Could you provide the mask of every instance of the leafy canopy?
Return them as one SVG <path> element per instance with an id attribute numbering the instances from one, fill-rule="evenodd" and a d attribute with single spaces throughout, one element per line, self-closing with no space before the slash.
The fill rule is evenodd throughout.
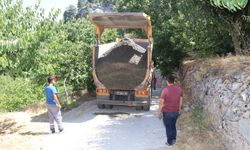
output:
<path id="1" fill-rule="evenodd" d="M 244 9 L 248 2 L 248 0 L 210 0 L 211 4 L 218 7 L 223 8 L 229 9 L 228 10 L 233 12 Z"/>

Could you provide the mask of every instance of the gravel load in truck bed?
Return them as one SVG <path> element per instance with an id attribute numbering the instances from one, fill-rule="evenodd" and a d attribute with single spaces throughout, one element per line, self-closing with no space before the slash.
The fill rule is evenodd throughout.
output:
<path id="1" fill-rule="evenodd" d="M 109 89 L 118 90 L 126 90 L 133 89 L 141 83 L 144 79 L 146 74 L 147 68 L 147 50 L 148 42 L 144 40 L 135 40 L 135 43 L 133 40 L 129 39 L 125 39 L 123 40 L 112 47 L 97 60 L 96 61 L 96 73 L 98 78 L 102 84 Z"/>

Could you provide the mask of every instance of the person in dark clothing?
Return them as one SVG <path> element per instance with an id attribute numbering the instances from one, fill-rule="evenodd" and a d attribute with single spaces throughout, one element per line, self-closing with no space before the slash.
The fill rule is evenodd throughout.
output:
<path id="1" fill-rule="evenodd" d="M 175 82 L 175 77 L 173 76 L 169 76 L 167 79 L 167 87 L 164 88 L 161 94 L 159 108 L 159 113 L 158 111 L 159 118 L 162 118 L 163 116 L 163 122 L 165 126 L 166 130 L 167 141 L 166 144 L 170 146 L 170 145 L 174 145 L 176 141 L 176 137 L 177 133 L 176 128 L 176 122 L 180 113 L 182 104 L 183 94 L 181 87 L 178 86 L 174 84 Z"/>
<path id="2" fill-rule="evenodd" d="M 156 90 L 157 79 L 155 75 L 154 75 L 152 79 L 153 89 Z"/>

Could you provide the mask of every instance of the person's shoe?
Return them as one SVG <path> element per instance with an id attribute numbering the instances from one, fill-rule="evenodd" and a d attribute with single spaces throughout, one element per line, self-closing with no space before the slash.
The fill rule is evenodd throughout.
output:
<path id="1" fill-rule="evenodd" d="M 175 138 L 173 141 L 172 139 L 172 144 L 173 146 L 176 142 Z"/>
<path id="2" fill-rule="evenodd" d="M 59 132 L 61 132 L 65 129 L 59 129 Z"/>
<path id="3" fill-rule="evenodd" d="M 172 146 L 174 144 L 169 144 L 168 142 L 164 143 L 168 146 Z"/>
<path id="4" fill-rule="evenodd" d="M 55 129 L 51 129 L 51 132 L 52 134 L 55 133 Z"/>
<path id="5" fill-rule="evenodd" d="M 173 146 L 176 142 L 176 140 L 172 140 L 171 142 L 166 142 L 165 144 L 169 146 Z"/>

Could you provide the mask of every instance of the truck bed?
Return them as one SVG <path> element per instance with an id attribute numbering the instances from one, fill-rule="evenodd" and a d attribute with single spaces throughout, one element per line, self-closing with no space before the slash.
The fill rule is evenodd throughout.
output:
<path id="1" fill-rule="evenodd" d="M 99 46 L 98 58 L 96 58 L 96 73 L 99 80 L 106 88 L 114 90 L 132 90 L 141 83 L 144 79 L 146 74 L 147 68 L 147 48 L 149 44 L 148 40 L 140 39 L 129 39 L 128 41 L 124 41 L 115 44 L 113 43 Z"/>

